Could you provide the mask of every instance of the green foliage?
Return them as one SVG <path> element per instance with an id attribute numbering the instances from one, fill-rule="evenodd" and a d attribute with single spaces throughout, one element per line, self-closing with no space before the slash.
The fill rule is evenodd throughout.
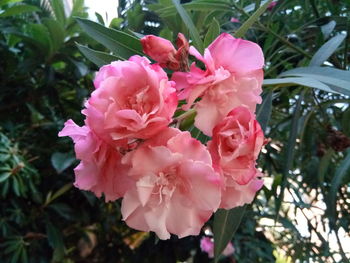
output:
<path id="1" fill-rule="evenodd" d="M 268 1 L 195 0 L 191 1 L 152 0 L 142 1 L 119 1 L 118 16 L 108 26 L 101 16 L 97 15 L 99 23 L 88 21 L 83 0 L 74 0 L 72 12 L 67 15 L 62 1 L 16 0 L 0 0 L 0 55 L 3 63 L 0 69 L 1 88 L 0 99 L 0 260 L 4 262 L 210 262 L 206 254 L 201 252 L 199 246 L 200 236 L 181 239 L 173 237 L 168 241 L 158 241 L 154 235 L 128 229 L 121 220 L 119 201 L 105 204 L 91 194 L 72 188 L 74 160 L 71 153 L 72 145 L 68 139 L 56 138 L 66 118 L 81 120 L 80 110 L 86 97 L 92 89 L 92 73 L 99 67 L 118 59 L 127 59 L 131 55 L 143 53 L 139 38 L 146 34 L 160 35 L 172 41 L 179 31 L 184 33 L 201 52 L 222 31 L 254 41 L 261 46 L 265 55 L 265 74 L 263 100 L 256 113 L 269 141 L 260 157 L 259 164 L 265 174 L 265 184 L 252 205 L 229 211 L 220 210 L 205 226 L 214 231 L 216 260 L 222 262 L 275 262 L 327 262 L 347 262 L 350 256 L 339 233 L 349 235 L 350 211 L 348 206 L 350 177 L 349 172 L 350 120 L 349 27 L 348 14 L 350 7 L 348 1 L 326 1 L 280 0 L 272 10 L 267 9 Z M 189 128 L 193 136 L 205 143 L 209 138 L 193 127 L 193 113 L 182 127 Z M 220 252 L 231 239 L 236 251 L 230 258 L 219 257 Z M 239 19 L 240 23 L 230 23 L 231 17 Z M 301 227 L 300 221 L 308 222 Z"/>

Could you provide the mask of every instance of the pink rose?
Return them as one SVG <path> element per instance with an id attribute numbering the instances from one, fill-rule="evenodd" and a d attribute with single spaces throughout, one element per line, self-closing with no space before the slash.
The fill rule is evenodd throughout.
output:
<path id="1" fill-rule="evenodd" d="M 90 130 L 88 126 L 79 127 L 72 120 L 68 120 L 65 124 L 65 126 L 59 134 L 59 136 L 69 136 L 73 139 L 75 146 L 76 157 L 81 160 L 80 164 L 74 169 L 76 179 L 74 184 L 78 189 L 92 191 L 99 198 L 103 192 L 106 201 L 113 201 L 123 196 L 127 190 L 131 187 L 131 178 L 127 176 L 128 167 L 120 162 L 122 155 L 115 149 L 104 142 L 100 139 Z"/>
<path id="2" fill-rule="evenodd" d="M 207 253 L 209 258 L 214 258 L 214 242 L 213 238 L 207 237 L 202 237 L 202 239 L 200 241 L 200 247 L 202 251 Z M 229 242 L 225 248 L 222 253 L 222 255 L 227 256 L 228 256 L 232 255 L 235 251 L 235 250 L 231 242 Z"/>
<path id="3" fill-rule="evenodd" d="M 137 139 L 146 139 L 156 134 L 163 129 L 165 129 L 171 121 L 177 106 L 177 101 L 176 92 L 174 88 L 174 83 L 168 80 L 166 73 L 157 65 L 151 65 L 148 59 L 138 56 L 133 56 L 127 61 L 117 61 L 105 66 L 101 68 L 96 77 L 95 83 L 96 89 L 92 94 L 90 99 L 86 103 L 86 109 L 82 111 L 86 116 L 86 123 L 97 136 L 109 144 L 118 146 L 121 143 L 129 142 Z"/>
<path id="4" fill-rule="evenodd" d="M 176 50 L 172 43 L 168 40 L 163 38 L 152 35 L 148 35 L 142 38 L 141 41 L 143 48 L 144 53 L 159 63 L 161 67 L 165 67 L 175 71 L 187 69 L 187 61 L 189 46 L 188 42 L 183 34 L 179 33 L 176 42 L 178 50 Z"/>
<path id="5" fill-rule="evenodd" d="M 122 202 L 121 211 L 126 224 L 135 229 L 143 231 L 154 231 L 160 239 L 170 239 L 170 233 L 177 235 L 181 238 L 190 235 L 198 235 L 203 225 L 217 209 L 221 198 L 220 193 L 221 181 L 217 173 L 213 170 L 211 157 L 205 146 L 191 136 L 189 132 L 182 132 L 178 129 L 168 128 L 142 144 L 134 151 L 129 153 L 124 157 L 123 162 L 131 166 L 129 174 L 135 181 L 134 187 L 127 191 Z"/>
<path id="6" fill-rule="evenodd" d="M 251 202 L 254 197 L 256 191 L 260 189 L 262 185 L 260 181 L 255 178 L 261 174 L 255 166 L 260 151 L 264 143 L 264 137 L 263 132 L 259 124 L 256 120 L 254 115 L 246 108 L 241 106 L 234 109 L 219 123 L 214 127 L 212 140 L 208 144 L 208 148 L 212 156 L 214 169 L 220 173 L 224 178 L 225 186 L 220 207 L 228 209 L 245 203 Z M 240 193 L 243 188 L 245 191 Z M 247 196 L 243 196 L 246 192 Z"/>
<path id="7" fill-rule="evenodd" d="M 197 114 L 195 121 L 195 125 L 206 135 L 211 136 L 213 127 L 219 122 L 235 107 L 243 105 L 255 112 L 256 104 L 261 103 L 261 99 L 260 95 L 263 78 L 263 72 L 264 58 L 261 48 L 256 44 L 252 42 L 240 39 L 236 39 L 227 33 L 223 33 L 205 50 L 204 57 L 193 47 L 190 47 L 190 53 L 205 64 L 207 70 L 202 70 L 194 65 L 193 63 L 189 72 L 175 72 L 172 79 L 177 83 L 176 87 L 179 93 L 179 99 L 186 99 L 188 104 L 183 107 L 186 111 L 195 103 L 195 107 Z M 194 102 L 199 98 L 202 98 L 198 102 Z"/>

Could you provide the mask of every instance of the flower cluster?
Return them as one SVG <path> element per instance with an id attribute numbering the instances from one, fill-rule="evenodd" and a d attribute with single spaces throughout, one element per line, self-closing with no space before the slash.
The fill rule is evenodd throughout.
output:
<path id="1" fill-rule="evenodd" d="M 179 34 L 177 42 L 177 49 L 167 40 L 154 36 L 146 36 L 141 41 L 145 53 L 158 63 L 153 64 L 145 57 L 133 56 L 127 61 L 117 61 L 102 67 L 97 74 L 94 83 L 95 89 L 87 101 L 82 112 L 85 116 L 85 124 L 81 128 L 69 119 L 58 136 L 70 136 L 75 144 L 76 157 L 81 161 L 75 169 L 75 186 L 80 189 L 92 191 L 98 198 L 103 194 L 106 201 L 113 201 L 123 197 L 121 211 L 126 224 L 135 229 L 145 231 L 153 231 L 162 239 L 168 239 L 172 233 L 182 237 L 190 235 L 198 235 L 203 225 L 219 207 L 228 209 L 252 202 L 256 192 L 262 187 L 261 175 L 256 166 L 258 155 L 264 143 L 263 133 L 254 115 L 256 105 L 262 101 L 260 96 L 263 77 L 264 58 L 260 46 L 248 41 L 234 38 L 230 35 L 223 33 L 205 50 L 203 57 L 194 47 L 190 47 L 184 36 Z M 190 132 L 179 130 L 179 123 L 192 113 L 196 112 L 194 126 L 212 139 L 205 145 L 191 136 Z M 170 80 L 163 68 L 174 71 Z M 189 55 L 193 56 L 197 61 L 188 66 Z M 205 67 L 200 68 L 198 61 L 203 63 Z"/>

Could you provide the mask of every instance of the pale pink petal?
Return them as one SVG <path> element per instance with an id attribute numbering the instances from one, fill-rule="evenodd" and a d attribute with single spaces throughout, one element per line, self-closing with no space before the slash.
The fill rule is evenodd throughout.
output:
<path id="1" fill-rule="evenodd" d="M 251 203 L 254 199 L 257 191 L 260 189 L 263 184 L 263 181 L 258 179 L 254 179 L 256 180 L 252 180 L 249 184 L 244 185 L 240 185 L 236 183 L 233 183 L 225 189 L 222 193 L 222 200 L 220 206 L 220 208 L 229 209 Z"/>
<path id="2" fill-rule="evenodd" d="M 75 175 L 75 181 L 74 186 L 82 190 L 89 190 L 98 183 L 98 169 L 96 165 L 92 163 L 88 163 L 80 162 L 80 164 L 74 169 Z"/>
<path id="3" fill-rule="evenodd" d="M 214 60 L 216 65 L 220 65 L 227 69 L 231 72 L 241 74 L 262 68 L 264 64 L 264 58 L 263 53 L 260 47 L 256 44 L 252 42 L 241 39 L 236 39 L 231 35 L 226 33 L 222 33 L 208 48 Z"/>
<path id="4" fill-rule="evenodd" d="M 167 224 L 166 226 L 170 233 L 173 233 L 179 236 L 180 238 L 191 235 L 198 235 L 201 229 L 204 224 L 212 215 L 212 211 L 208 210 L 208 211 L 197 209 L 195 206 L 186 204 L 184 198 L 180 196 L 180 193 L 175 193 L 173 197 L 172 201 L 169 205 L 168 211 Z"/>
<path id="5" fill-rule="evenodd" d="M 176 136 L 175 136 L 168 141 L 167 145 L 172 152 L 177 152 L 182 154 L 182 158 L 194 160 L 203 162 L 204 163 L 211 165 L 212 163 L 211 157 L 205 146 L 198 141 L 199 140 L 194 140 L 190 133 L 188 132 L 182 132 L 184 133 L 180 133 Z M 183 146 L 186 145 L 186 147 Z"/>
<path id="6" fill-rule="evenodd" d="M 190 188 L 185 190 L 189 191 L 186 194 L 190 196 L 195 206 L 201 209 L 211 211 L 216 211 L 219 205 L 221 197 L 220 195 L 221 187 L 221 181 L 218 175 L 216 174 L 211 166 L 202 162 L 187 160 L 189 161 L 184 161 L 180 167 L 179 174 L 185 177 L 187 174 L 187 178 Z"/>

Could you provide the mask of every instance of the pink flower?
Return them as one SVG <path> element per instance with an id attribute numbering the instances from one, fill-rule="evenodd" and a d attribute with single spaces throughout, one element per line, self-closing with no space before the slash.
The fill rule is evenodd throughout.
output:
<path id="1" fill-rule="evenodd" d="M 255 116 L 246 108 L 241 106 L 234 109 L 219 123 L 215 127 L 213 131 L 213 138 L 208 144 L 208 148 L 212 156 L 214 169 L 220 173 L 224 177 L 225 185 L 222 196 L 222 201 L 220 207 L 228 209 L 240 205 L 251 202 L 254 197 L 256 191 L 261 188 L 262 182 L 256 178 L 261 174 L 255 166 L 260 151 L 264 143 L 264 135 L 259 123 L 255 120 Z"/>
<path id="2" fill-rule="evenodd" d="M 74 184 L 78 189 L 92 191 L 99 198 L 103 192 L 106 201 L 113 201 L 123 196 L 128 189 L 130 188 L 132 180 L 127 175 L 128 167 L 121 163 L 121 155 L 118 151 L 101 140 L 90 130 L 88 126 L 79 127 L 72 120 L 68 120 L 65 124 L 65 126 L 58 136 L 69 136 L 73 139 L 75 146 L 76 157 L 81 160 L 80 164 L 74 169 L 76 179 Z"/>
<path id="3" fill-rule="evenodd" d="M 202 239 L 200 241 L 200 247 L 202 251 L 207 253 L 209 258 L 214 258 L 214 241 L 212 238 L 208 237 L 202 237 Z M 229 242 L 224 250 L 223 249 L 222 255 L 227 256 L 229 256 L 233 254 L 235 250 L 231 242 Z"/>
<path id="4" fill-rule="evenodd" d="M 240 20 L 234 17 L 233 16 L 230 20 L 230 22 L 237 23 L 241 22 L 240 21 Z"/>
<path id="5" fill-rule="evenodd" d="M 86 116 L 86 123 L 97 136 L 106 142 L 112 145 L 116 145 L 137 139 L 146 139 L 156 134 L 168 126 L 177 107 L 177 101 L 176 92 L 174 88 L 174 83 L 168 80 L 166 73 L 157 65 L 151 65 L 147 59 L 139 56 L 133 56 L 127 61 L 117 61 L 105 66 L 101 68 L 96 77 L 95 82 L 96 90 L 92 93 L 91 97 L 86 104 L 86 109 L 82 111 Z"/>
<path id="6" fill-rule="evenodd" d="M 225 182 L 225 187 L 222 193 L 222 200 L 219 208 L 229 209 L 251 203 L 254 199 L 257 191 L 259 191 L 263 185 L 263 180 L 257 178 L 263 175 L 257 169 L 255 176 L 251 181 L 244 185 L 238 184 L 232 177 L 228 176 L 225 177 L 226 181 Z"/>
<path id="7" fill-rule="evenodd" d="M 141 39 L 141 43 L 143 48 L 144 53 L 162 65 L 166 65 L 171 58 L 175 57 L 176 51 L 175 47 L 173 45 L 169 40 L 159 37 L 152 35 L 147 35 Z"/>
<path id="8" fill-rule="evenodd" d="M 176 50 L 172 43 L 168 40 L 163 38 L 152 35 L 148 35 L 142 38 L 141 41 L 143 48 L 144 53 L 159 63 L 161 67 L 168 68 L 175 71 L 182 70 L 187 67 L 187 61 L 189 45 L 186 39 L 183 34 L 179 33 L 176 43 L 179 50 Z"/>
<path id="9" fill-rule="evenodd" d="M 135 229 L 143 231 L 154 231 L 160 239 L 170 239 L 170 233 L 177 235 L 181 238 L 190 235 L 198 235 L 203 225 L 218 208 L 220 201 L 220 192 L 221 182 L 219 177 L 213 169 L 210 155 L 205 146 L 191 136 L 189 132 L 182 132 L 178 129 L 168 128 L 142 144 L 134 151 L 127 154 L 123 162 L 131 166 L 129 174 L 135 181 L 134 187 L 127 191 L 122 202 L 121 211 L 126 224 Z"/>
<path id="10" fill-rule="evenodd" d="M 223 33 L 205 50 L 204 57 L 193 47 L 190 47 L 190 53 L 205 64 L 207 70 L 200 70 L 193 63 L 189 72 L 175 72 L 172 79 L 177 83 L 176 87 L 179 93 L 179 99 L 187 99 L 187 105 L 183 106 L 185 110 L 189 109 L 194 103 L 197 114 L 195 121 L 195 125 L 206 135 L 211 136 L 213 127 L 219 122 L 235 107 L 243 105 L 254 111 L 257 103 L 261 103 L 261 99 L 260 95 L 263 78 L 263 73 L 262 69 L 264 62 L 264 58 L 261 48 L 256 44 L 252 42 L 240 39 L 236 39 L 227 33 Z M 195 103 L 198 98 L 202 99 Z"/>
<path id="11" fill-rule="evenodd" d="M 267 9 L 270 11 L 272 11 L 272 9 L 276 6 L 278 1 L 273 1 L 268 5 Z"/>

